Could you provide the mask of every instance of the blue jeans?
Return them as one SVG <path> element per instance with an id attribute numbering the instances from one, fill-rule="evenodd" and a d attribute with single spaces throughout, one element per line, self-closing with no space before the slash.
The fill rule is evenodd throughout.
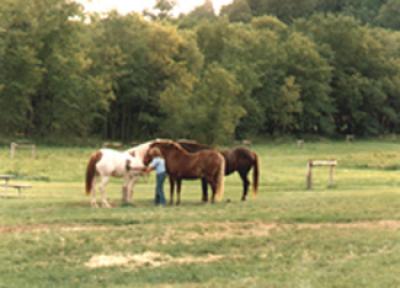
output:
<path id="1" fill-rule="evenodd" d="M 166 202 L 163 189 L 163 185 L 166 177 L 166 173 L 164 172 L 165 173 L 156 174 L 156 183 L 155 204 L 157 205 L 161 204 L 162 205 L 166 205 Z"/>

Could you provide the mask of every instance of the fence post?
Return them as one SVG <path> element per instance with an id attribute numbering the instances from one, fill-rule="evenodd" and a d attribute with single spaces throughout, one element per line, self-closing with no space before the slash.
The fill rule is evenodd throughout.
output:
<path id="1" fill-rule="evenodd" d="M 309 160 L 308 164 L 307 165 L 308 170 L 307 171 L 306 177 L 307 189 L 310 190 L 312 189 L 312 167 L 313 165 L 312 160 Z"/>
<path id="2" fill-rule="evenodd" d="M 17 144 L 13 142 L 10 144 L 10 155 L 11 159 L 13 159 L 15 155 L 15 152 Z"/>
<path id="3" fill-rule="evenodd" d="M 329 178 L 328 187 L 333 187 L 334 183 L 334 176 L 335 168 L 337 165 L 337 161 L 335 160 L 309 160 L 307 164 L 307 172 L 306 177 L 307 189 L 310 190 L 312 189 L 312 184 L 313 186 L 312 179 L 312 169 L 313 167 L 324 166 L 329 166 Z"/>
<path id="4" fill-rule="evenodd" d="M 34 144 L 32 144 L 32 158 L 36 158 L 36 145 Z"/>
<path id="5" fill-rule="evenodd" d="M 334 178 L 335 166 L 333 165 L 330 166 L 329 181 L 329 187 L 333 187 L 334 185 Z"/>

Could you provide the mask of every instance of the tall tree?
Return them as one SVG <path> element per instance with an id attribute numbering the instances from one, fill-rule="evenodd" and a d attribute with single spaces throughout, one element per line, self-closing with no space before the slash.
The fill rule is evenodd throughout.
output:
<path id="1" fill-rule="evenodd" d="M 146 10 L 142 11 L 144 15 L 149 17 L 153 20 L 166 20 L 171 19 L 172 15 L 172 11 L 178 2 L 175 0 L 156 0 L 156 2 L 154 6 L 152 11 Z"/>
<path id="2" fill-rule="evenodd" d="M 107 126 L 105 130 L 105 136 L 127 140 L 152 135 L 159 131 L 165 117 L 164 112 L 160 105 L 160 96 L 165 90 L 175 86 L 179 87 L 182 82 L 181 77 L 195 72 L 201 64 L 202 59 L 195 44 L 193 37 L 184 33 L 178 33 L 175 27 L 166 24 L 145 21 L 138 15 L 133 14 L 124 16 L 114 14 L 103 20 L 97 25 L 101 32 L 95 42 L 102 47 L 97 53 L 96 59 L 110 59 L 105 63 L 108 71 L 113 71 L 111 79 L 115 99 L 112 103 L 107 118 Z"/>
<path id="3" fill-rule="evenodd" d="M 181 14 L 179 18 L 178 24 L 180 28 L 192 28 L 197 25 L 198 25 L 202 22 L 208 22 L 216 20 L 217 17 L 215 13 L 213 5 L 211 0 L 205 0 L 203 4 L 195 8 L 194 10 L 187 14 Z"/>
<path id="4" fill-rule="evenodd" d="M 37 20 L 32 15 L 32 3 L 24 5 L 23 1 L 1 1 L 0 6 L 0 61 L 1 65 L 0 74 L 0 107 L 2 107 L 2 113 L 0 113 L 0 126 L 3 133 L 22 133 L 29 132 L 31 125 L 29 116 L 32 112 L 31 100 L 41 80 L 42 72 L 41 63 L 37 56 L 36 50 L 40 44 L 31 36 L 35 34 L 37 24 Z"/>
<path id="5" fill-rule="evenodd" d="M 364 27 L 352 17 L 328 15 L 328 17 L 316 16 L 307 21 L 299 21 L 297 27 L 308 34 L 319 43 L 328 47 L 332 52 L 330 62 L 334 69 L 331 85 L 333 89 L 331 94 L 337 106 L 337 112 L 335 116 L 336 125 L 339 132 L 371 135 L 382 133 L 385 129 L 385 124 L 383 120 L 392 119 L 393 114 L 388 104 L 389 98 L 385 87 L 398 73 L 389 56 L 387 49 L 368 27 Z"/>
<path id="6" fill-rule="evenodd" d="M 224 16 L 224 15 L 228 15 L 227 16 L 231 22 L 244 22 L 246 23 L 251 21 L 252 17 L 252 12 L 247 0 L 236 0 L 230 4 L 222 7 L 220 14 Z"/>
<path id="7" fill-rule="evenodd" d="M 393 29 L 400 30 L 400 0 L 389 0 L 389 1 L 380 7 L 379 13 L 377 17 L 377 22 L 384 27 L 390 28 Z"/>

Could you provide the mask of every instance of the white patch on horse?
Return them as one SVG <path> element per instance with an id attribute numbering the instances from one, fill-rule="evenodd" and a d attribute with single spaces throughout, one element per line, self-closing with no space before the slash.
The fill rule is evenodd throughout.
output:
<path id="1" fill-rule="evenodd" d="M 132 157 L 129 153 L 116 151 L 111 149 L 101 149 L 99 152 L 101 153 L 101 157 L 93 167 L 88 167 L 88 169 L 95 169 L 96 173 L 87 173 L 95 176 L 91 179 L 87 179 L 90 191 L 88 191 L 91 195 L 91 203 L 93 207 L 97 207 L 96 194 L 96 178 L 100 178 L 100 187 L 102 202 L 103 207 L 111 207 L 106 198 L 105 188 L 108 182 L 110 177 L 124 178 L 123 191 L 123 201 L 127 202 L 131 200 L 133 186 L 137 178 L 142 172 L 144 165 L 142 160 L 136 157 Z"/>

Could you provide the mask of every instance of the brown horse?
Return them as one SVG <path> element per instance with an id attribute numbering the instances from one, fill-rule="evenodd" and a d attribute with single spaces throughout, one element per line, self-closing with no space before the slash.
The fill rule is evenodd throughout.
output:
<path id="1" fill-rule="evenodd" d="M 258 155 L 254 152 L 244 147 L 233 148 L 233 149 L 219 151 L 224 156 L 225 160 L 225 175 L 229 175 L 236 171 L 237 171 L 241 178 L 243 183 L 243 188 L 242 201 L 245 201 L 248 193 L 248 189 L 250 182 L 248 179 L 248 175 L 249 171 L 253 168 L 253 194 L 256 195 L 257 193 L 259 181 L 259 160 Z M 210 148 L 209 146 L 202 144 L 189 140 L 180 140 L 176 142 L 189 152 L 195 152 Z M 202 179 L 203 202 L 208 200 L 207 183 Z"/>
<path id="2" fill-rule="evenodd" d="M 173 197 L 175 181 L 177 185 L 177 199 L 176 204 L 180 205 L 180 199 L 181 183 L 183 179 L 204 179 L 205 183 L 210 185 L 212 189 L 212 201 L 214 204 L 216 195 L 221 200 L 224 192 L 224 181 L 225 161 L 222 155 L 218 152 L 214 150 L 204 150 L 194 153 L 189 153 L 178 144 L 170 140 L 158 140 L 150 145 L 150 149 L 157 146 L 160 150 L 166 162 L 166 167 L 170 182 L 170 204 L 173 204 Z M 148 165 L 152 159 L 148 152 L 144 158 L 144 164 Z"/>

